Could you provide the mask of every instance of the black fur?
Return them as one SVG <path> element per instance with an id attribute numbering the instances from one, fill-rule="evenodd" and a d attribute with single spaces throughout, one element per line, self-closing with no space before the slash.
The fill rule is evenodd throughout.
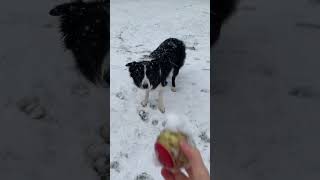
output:
<path id="1" fill-rule="evenodd" d="M 169 38 L 160 44 L 148 57 L 152 61 L 131 62 L 125 65 L 129 67 L 130 76 L 133 78 L 134 83 L 137 87 L 142 88 L 142 81 L 145 75 L 145 74 L 154 90 L 160 83 L 164 86 L 166 86 L 167 82 L 166 80 L 172 70 L 173 70 L 172 83 L 172 87 L 175 87 L 175 79 L 184 63 L 186 55 L 185 50 L 186 49 L 184 43 L 180 40 L 173 38 Z M 146 67 L 146 73 L 144 73 L 144 67 Z"/>
<path id="2" fill-rule="evenodd" d="M 235 11 L 236 7 L 238 3 L 238 0 L 215 0 L 211 2 L 212 9 L 211 18 L 211 45 L 213 45 L 216 43 L 220 36 L 221 27 L 225 22 Z"/>
<path id="3" fill-rule="evenodd" d="M 73 54 L 79 69 L 88 80 L 94 83 L 100 82 L 104 79 L 109 85 L 109 69 L 104 70 L 104 65 L 110 62 L 104 62 L 110 46 L 109 43 L 110 37 L 109 22 L 110 24 L 108 6 L 106 1 L 87 2 L 77 1 L 75 2 L 61 4 L 50 10 L 49 14 L 53 16 L 60 16 L 60 30 L 62 34 L 64 44 L 67 49 L 71 50 Z"/>

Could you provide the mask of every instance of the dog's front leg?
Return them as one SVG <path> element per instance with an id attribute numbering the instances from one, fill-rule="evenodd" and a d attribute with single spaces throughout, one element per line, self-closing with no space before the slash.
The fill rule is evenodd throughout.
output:
<path id="1" fill-rule="evenodd" d="M 142 104 L 143 108 L 144 107 L 147 105 L 149 98 L 149 91 L 151 90 L 148 89 L 146 90 L 145 91 L 145 97 L 141 104 Z"/>
<path id="2" fill-rule="evenodd" d="M 163 87 L 160 83 L 159 92 L 158 107 L 161 112 L 164 113 L 165 111 L 165 109 L 163 99 Z"/>

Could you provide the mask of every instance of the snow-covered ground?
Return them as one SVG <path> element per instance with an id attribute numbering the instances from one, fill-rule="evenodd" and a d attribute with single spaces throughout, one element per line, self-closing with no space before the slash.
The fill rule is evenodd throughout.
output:
<path id="1" fill-rule="evenodd" d="M 209 23 L 210 17 L 209 0 L 154 0 L 150 1 L 144 0 L 112 0 L 110 4 L 111 12 L 111 60 L 110 64 L 111 72 L 111 85 L 110 89 L 111 113 L 110 131 L 111 141 L 110 157 L 111 165 L 111 179 L 119 180 L 149 177 L 149 179 L 162 179 L 160 172 L 160 167 L 155 165 L 153 145 L 158 134 L 165 126 L 166 114 L 171 113 L 178 115 L 192 128 L 192 134 L 197 146 L 201 152 L 207 166 L 209 169 L 210 159 L 210 49 L 209 39 L 210 35 Z M 160 43 L 170 37 L 174 37 L 183 40 L 188 47 L 195 47 L 188 50 L 185 64 L 180 71 L 176 81 L 177 87 L 177 92 L 171 92 L 170 86 L 165 87 L 164 98 L 166 113 L 162 114 L 156 107 L 157 92 L 151 94 L 149 105 L 145 108 L 141 107 L 140 103 L 143 97 L 143 91 L 137 89 L 134 85 L 124 64 L 140 58 L 156 48 Z"/>

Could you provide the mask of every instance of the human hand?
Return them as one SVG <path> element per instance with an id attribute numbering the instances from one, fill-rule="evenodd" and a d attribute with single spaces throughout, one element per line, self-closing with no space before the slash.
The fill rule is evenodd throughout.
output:
<path id="1" fill-rule="evenodd" d="M 203 162 L 200 152 L 195 148 L 190 145 L 184 141 L 183 140 L 180 144 L 181 150 L 189 160 L 189 166 L 186 170 L 188 174 L 188 176 L 187 176 L 180 171 L 175 172 L 173 173 L 167 169 L 163 168 L 161 172 L 162 176 L 167 180 L 210 180 L 210 176 L 208 171 Z"/>

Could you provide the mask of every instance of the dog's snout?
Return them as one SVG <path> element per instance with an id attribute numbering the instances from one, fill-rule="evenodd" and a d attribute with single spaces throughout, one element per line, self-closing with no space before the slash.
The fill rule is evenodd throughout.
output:
<path id="1" fill-rule="evenodd" d="M 149 87 L 148 84 L 144 84 L 141 86 L 145 89 L 147 89 Z"/>

